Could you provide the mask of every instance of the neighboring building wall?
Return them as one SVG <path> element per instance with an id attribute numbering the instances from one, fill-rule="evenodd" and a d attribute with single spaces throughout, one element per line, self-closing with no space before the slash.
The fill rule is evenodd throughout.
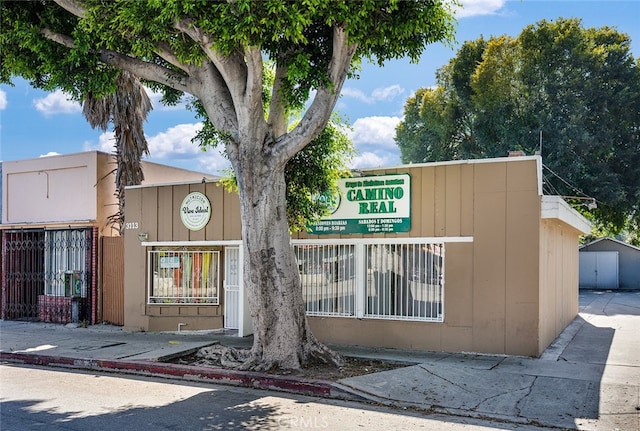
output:
<path id="1" fill-rule="evenodd" d="M 119 232 L 109 222 L 109 217 L 118 212 L 118 200 L 116 195 L 115 176 L 113 172 L 116 167 L 115 159 L 109 154 L 97 152 L 96 154 L 97 160 L 96 185 L 93 191 L 97 202 L 96 211 L 96 224 L 98 227 L 100 236 L 118 236 Z M 85 153 L 89 155 L 94 153 Z"/>
<path id="2" fill-rule="evenodd" d="M 113 155 L 96 151 L 86 152 L 15 161 L 3 162 L 3 177 L 4 185 L 2 199 L 2 223 L 6 225 L 31 225 L 35 227 L 57 223 L 70 224 L 85 224 L 89 223 L 98 227 L 101 236 L 117 236 L 118 232 L 109 225 L 108 218 L 118 211 L 118 201 L 115 195 L 115 177 L 116 161 Z M 143 161 L 142 165 L 145 176 L 144 185 L 182 181 L 201 181 L 205 174 Z"/>
<path id="3" fill-rule="evenodd" d="M 239 204 L 237 195 L 225 191 L 222 186 L 214 182 L 174 185 L 152 187 L 131 187 L 126 190 L 127 204 L 125 211 L 127 223 L 131 223 L 131 229 L 125 231 L 125 327 L 152 331 L 165 330 L 177 330 L 177 323 L 187 323 L 186 329 L 210 329 L 222 327 L 223 294 L 222 292 L 220 306 L 176 305 L 163 306 L 146 304 L 147 293 L 146 248 L 142 246 L 138 238 L 138 233 L 143 232 L 148 234 L 148 241 L 208 241 L 241 240 L 241 232 Z M 205 193 L 209 199 L 212 207 L 211 219 L 205 228 L 199 231 L 189 231 L 181 222 L 179 215 L 179 208 L 185 196 L 194 191 Z"/>
<path id="4" fill-rule="evenodd" d="M 96 187 L 98 182 L 97 173 L 97 152 L 91 152 L 62 156 L 43 157 L 35 159 L 3 162 L 4 193 L 3 198 L 3 224 L 26 224 L 60 222 L 92 222 L 96 220 L 97 210 Z"/>
<path id="5" fill-rule="evenodd" d="M 100 279 L 100 259 L 98 247 L 100 237 L 120 235 L 112 226 L 108 218 L 118 211 L 118 200 L 115 194 L 115 180 L 116 160 L 113 155 L 96 151 L 79 153 L 6 162 L 2 163 L 1 177 L 2 223 L 0 227 L 3 231 L 28 229 L 45 230 L 89 229 L 91 233 L 90 250 L 86 272 L 91 274 L 88 287 L 91 291 L 91 322 L 95 322 L 95 316 L 100 313 L 97 306 L 103 286 Z M 145 184 L 153 183 L 183 181 L 201 181 L 205 174 L 143 161 L 142 166 L 145 176 Z M 19 279 L 12 286 L 14 296 L 20 298 L 22 290 L 30 288 L 20 279 L 26 271 L 40 272 L 31 276 L 39 280 L 55 277 L 55 273 L 42 276 L 42 266 L 35 258 L 30 267 L 15 269 L 14 280 Z"/>
<path id="6" fill-rule="evenodd" d="M 607 238 L 603 238 L 581 248 L 580 252 L 616 251 L 618 251 L 619 279 L 619 289 L 640 289 L 640 248 L 635 247 L 624 243 Z"/>
<path id="7" fill-rule="evenodd" d="M 142 162 L 144 177 L 143 185 L 157 185 L 181 182 L 186 182 L 201 181 L 205 178 L 205 181 L 212 181 L 217 179 L 218 177 L 210 174 L 178 168 L 155 163 L 146 161 Z"/>

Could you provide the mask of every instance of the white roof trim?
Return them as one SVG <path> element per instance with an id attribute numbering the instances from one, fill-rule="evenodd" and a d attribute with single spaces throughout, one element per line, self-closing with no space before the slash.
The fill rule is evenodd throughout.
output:
<path id="1" fill-rule="evenodd" d="M 199 241 L 149 241 L 141 242 L 141 247 L 167 247 L 204 246 L 242 246 L 242 240 L 201 240 Z"/>
<path id="2" fill-rule="evenodd" d="M 580 249 L 590 246 L 597 243 L 605 240 L 614 242 L 621 245 L 640 251 L 640 247 L 635 246 L 616 239 L 615 238 L 603 237 L 604 238 L 599 238 L 595 240 L 581 246 Z"/>
<path id="3" fill-rule="evenodd" d="M 473 236 L 448 237 L 404 237 L 378 238 L 374 237 L 358 238 L 333 238 L 329 239 L 321 238 L 295 239 L 291 239 L 291 243 L 295 245 L 300 244 L 317 244 L 338 245 L 361 244 L 404 244 L 427 243 L 435 244 L 444 243 L 467 243 L 475 241 Z"/>
<path id="4" fill-rule="evenodd" d="M 534 155 L 530 156 L 501 157 L 493 158 L 456 160 L 410 164 L 399 165 L 387 167 L 387 166 L 361 168 L 352 170 L 357 172 L 368 173 L 381 170 L 401 170 L 411 168 L 431 167 L 438 166 L 456 165 L 477 164 L 481 164 L 503 162 L 518 162 L 535 160 L 537 165 L 538 179 L 538 195 L 543 196 L 542 177 L 542 157 L 539 155 Z"/>
<path id="5" fill-rule="evenodd" d="M 201 180 L 186 180 L 173 182 L 155 183 L 136 185 L 126 186 L 124 190 L 133 189 L 137 189 L 157 187 L 175 186 L 186 185 L 193 185 L 209 183 L 216 183 L 220 181 L 220 177 L 215 176 L 211 176 L 207 177 L 205 173 Z"/>
<path id="6" fill-rule="evenodd" d="M 473 159 L 454 160 L 422 163 L 411 163 L 402 165 L 371 167 L 355 169 L 357 171 L 363 172 L 376 171 L 383 169 L 402 169 L 418 167 L 439 166 L 449 165 L 470 164 L 492 163 L 509 161 L 507 162 L 513 162 L 533 160 L 541 160 L 541 156 L 536 155 L 532 156 L 502 157 L 493 158 Z"/>
<path id="7" fill-rule="evenodd" d="M 541 219 L 557 219 L 585 234 L 591 233 L 591 224 L 587 219 L 574 209 L 569 206 L 560 196 L 541 196 Z"/>

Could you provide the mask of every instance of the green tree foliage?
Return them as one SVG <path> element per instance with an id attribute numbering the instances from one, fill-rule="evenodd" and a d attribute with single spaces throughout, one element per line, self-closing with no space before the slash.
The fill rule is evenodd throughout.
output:
<path id="1" fill-rule="evenodd" d="M 319 135 L 301 151 L 288 161 L 285 170 L 285 178 L 287 186 L 287 215 L 291 231 L 295 232 L 308 230 L 308 225 L 327 215 L 328 209 L 326 204 L 316 198 L 322 194 L 332 195 L 338 191 L 337 180 L 351 175 L 349 164 L 356 151 L 346 133 L 349 127 L 345 120 L 335 113 L 331 120 Z M 205 152 L 208 148 L 218 146 L 224 138 L 207 119 L 206 112 L 198 100 L 192 100 L 190 106 L 203 121 L 203 126 L 193 139 Z M 275 65 L 267 62 L 264 67 L 263 90 L 262 96 L 266 117 L 271 101 L 271 89 L 275 80 Z M 222 181 L 228 190 L 237 191 L 237 180 L 232 170 Z M 294 108 L 294 126 L 299 120 L 300 110 Z"/>
<path id="2" fill-rule="evenodd" d="M 405 120 L 398 126 L 396 137 L 404 162 L 505 156 L 509 150 L 523 150 L 529 155 L 541 150 L 545 167 L 545 189 L 549 193 L 567 196 L 592 197 L 597 200 L 597 208 L 587 208 L 584 199 L 569 200 L 611 235 L 626 230 L 635 236 L 640 219 L 640 62 L 631 55 L 629 37 L 610 28 L 584 28 L 579 19 L 559 19 L 554 22 L 543 21 L 525 28 L 517 38 L 503 36 L 466 42 L 452 61 L 438 72 L 438 88 L 418 91 L 405 105 Z M 455 115 L 434 115 L 434 112 L 453 112 Z M 432 95 L 444 93 L 444 100 Z"/>
<path id="3" fill-rule="evenodd" d="M 335 195 L 338 191 L 337 180 L 351 175 L 347 162 L 355 153 L 351 142 L 345 132 L 347 126 L 337 116 L 334 121 L 330 121 L 320 134 L 303 150 L 294 156 L 288 163 L 285 169 L 285 176 L 287 184 L 287 213 L 292 231 L 304 231 L 308 228 L 309 223 L 317 221 L 328 212 L 327 203 L 317 197 L 322 194 Z"/>
<path id="4" fill-rule="evenodd" d="M 449 122 L 447 116 L 448 112 L 445 95 L 442 88 L 435 89 L 419 89 L 414 96 L 410 97 L 405 104 L 404 121 L 398 125 L 396 133 L 396 141 L 400 147 L 404 159 L 413 162 L 426 162 L 428 156 L 439 160 L 447 160 L 455 157 L 455 153 L 451 145 L 451 131 L 447 126 Z"/>
<path id="5" fill-rule="evenodd" d="M 44 0 L 36 2 L 0 1 L 0 82 L 9 82 L 11 77 L 19 74 L 41 89 L 61 88 L 81 101 L 90 93 L 98 97 L 115 92 L 115 78 L 123 69 L 165 91 L 165 99 L 172 100 L 187 92 L 200 103 L 215 133 L 215 141 L 223 144 L 237 180 L 242 222 L 244 285 L 248 293 L 254 332 L 253 347 L 243 367 L 259 370 L 275 366 L 292 370 L 314 361 L 341 363 L 341 359 L 314 338 L 307 323 L 296 259 L 290 246 L 290 228 L 286 215 L 286 189 L 285 172 L 289 162 L 324 131 L 347 76 L 360 59 L 369 58 L 382 64 L 391 58 L 407 57 L 416 61 L 429 43 L 452 40 L 454 19 L 451 11 L 452 3 L 441 0 L 402 1 L 384 0 L 306 0 L 294 1 L 272 0 L 197 1 L 181 0 Z M 276 64 L 268 107 L 264 102 L 265 58 Z M 290 128 L 290 115 L 299 109 L 303 112 L 299 120 Z"/>

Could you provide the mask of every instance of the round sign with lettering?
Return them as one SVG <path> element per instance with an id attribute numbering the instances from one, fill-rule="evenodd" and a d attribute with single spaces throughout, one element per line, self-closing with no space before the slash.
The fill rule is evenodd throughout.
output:
<path id="1" fill-rule="evenodd" d="M 182 202 L 180 209 L 180 214 L 183 224 L 190 230 L 199 230 L 205 227 L 208 222 L 209 222 L 211 214 L 211 207 L 210 202 L 204 193 L 197 192 L 192 192 L 187 195 Z"/>
<path id="2" fill-rule="evenodd" d="M 332 194 L 327 192 L 325 193 L 319 194 L 315 196 L 315 201 L 319 203 L 327 209 L 330 214 L 334 214 L 340 205 L 341 200 L 341 196 L 339 192 Z"/>

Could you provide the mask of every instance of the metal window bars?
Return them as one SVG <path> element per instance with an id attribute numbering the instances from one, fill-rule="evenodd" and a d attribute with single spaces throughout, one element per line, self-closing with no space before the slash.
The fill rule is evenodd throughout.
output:
<path id="1" fill-rule="evenodd" d="M 398 318 L 412 320 L 442 321 L 444 274 L 443 270 L 444 260 L 444 244 L 392 244 L 370 245 L 366 246 L 367 275 L 366 282 L 367 300 L 365 312 L 366 317 L 389 319 Z"/>
<path id="2" fill-rule="evenodd" d="M 293 246 L 298 261 L 303 295 L 308 315 L 327 316 L 338 316 L 383 319 L 431 321 L 443 322 L 444 280 L 444 243 L 422 242 L 397 243 L 383 242 L 357 243 L 296 241 Z"/>
<path id="3" fill-rule="evenodd" d="M 298 261 L 302 284 L 303 299 L 306 305 L 307 315 L 355 316 L 355 290 L 356 286 L 355 279 L 355 245 L 318 245 L 310 244 L 295 246 L 295 251 Z"/>

